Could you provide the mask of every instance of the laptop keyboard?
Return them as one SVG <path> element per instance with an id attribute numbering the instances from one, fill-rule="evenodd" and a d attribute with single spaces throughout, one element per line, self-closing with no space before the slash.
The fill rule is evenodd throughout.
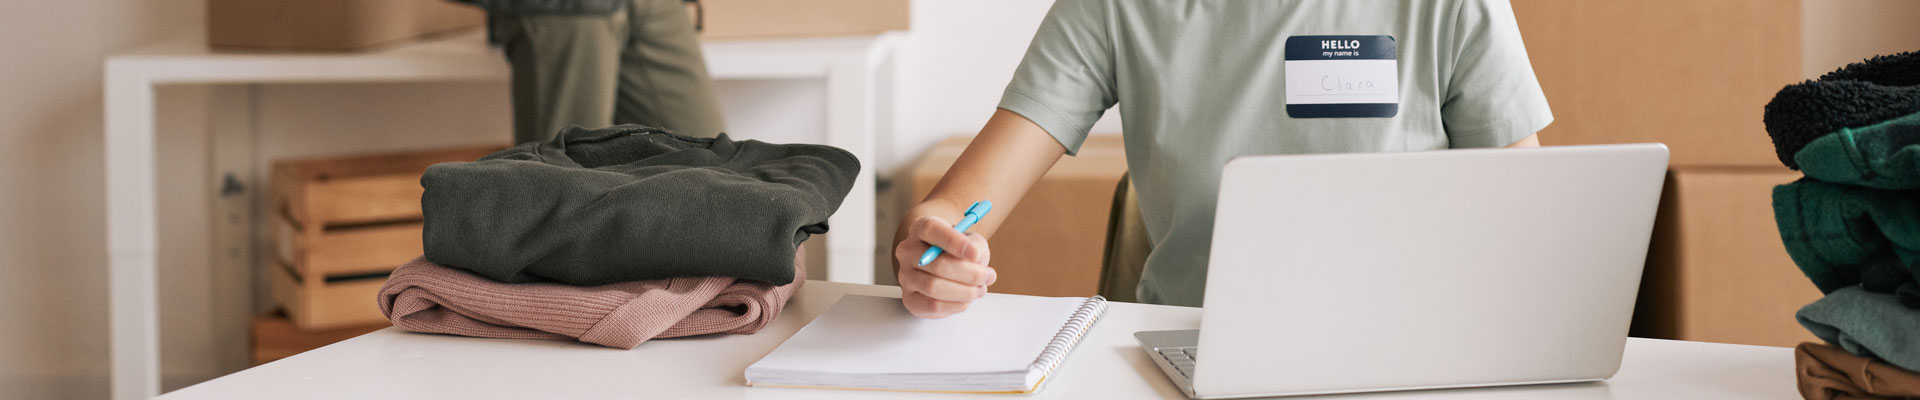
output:
<path id="1" fill-rule="evenodd" d="M 1197 360 L 1197 347 L 1176 347 L 1174 348 L 1162 348 L 1158 349 L 1158 354 L 1169 362 L 1185 378 L 1191 379 L 1195 363 Z"/>

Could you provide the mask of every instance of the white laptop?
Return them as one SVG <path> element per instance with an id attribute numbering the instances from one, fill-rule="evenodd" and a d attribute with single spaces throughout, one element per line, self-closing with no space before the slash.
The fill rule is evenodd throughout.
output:
<path id="1" fill-rule="evenodd" d="M 1208 399 L 1593 381 L 1609 378 L 1618 370 L 1668 160 L 1664 144 L 1640 144 L 1388 153 L 1241 157 L 1227 163 L 1222 175 L 1201 330 L 1137 332 L 1135 336 L 1166 373 L 1189 397 Z"/>

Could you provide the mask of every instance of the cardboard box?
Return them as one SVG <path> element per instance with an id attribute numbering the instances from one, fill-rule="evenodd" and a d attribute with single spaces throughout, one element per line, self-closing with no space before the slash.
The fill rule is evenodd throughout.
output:
<path id="1" fill-rule="evenodd" d="M 1700 341 L 1789 347 L 1801 342 L 1819 341 L 1794 321 L 1795 311 L 1823 296 L 1795 265 L 1784 249 L 1773 215 L 1771 191 L 1774 186 L 1797 180 L 1801 175 L 1782 168 L 1683 167 L 1669 171 L 1640 295 L 1637 301 L 1632 331 L 1635 336 Z"/>
<path id="2" fill-rule="evenodd" d="M 251 323 L 251 358 L 254 366 L 267 363 L 385 328 L 390 325 L 383 323 L 377 323 L 322 330 L 300 330 L 285 314 L 278 311 L 271 311 L 255 315 Z"/>
<path id="3" fill-rule="evenodd" d="M 438 0 L 207 0 L 207 36 L 209 46 L 320 51 L 344 51 L 400 42 L 427 35 L 483 26 L 486 16 L 479 8 Z"/>
<path id="4" fill-rule="evenodd" d="M 999 278 L 992 292 L 1044 296 L 1090 296 L 1098 293 L 1110 208 L 1117 183 L 1127 168 L 1121 138 L 1117 135 L 1093 135 L 1084 143 L 1077 156 L 1063 157 L 1024 197 L 991 239 L 992 265 L 998 270 Z M 962 152 L 972 136 L 959 136 L 942 141 L 913 167 L 911 192 L 915 203 L 924 198 Z"/>
<path id="5" fill-rule="evenodd" d="M 1802 66 L 1803 78 L 1813 79 L 1851 63 L 1856 63 L 1873 56 L 1920 50 L 1920 22 L 1920 1 L 1904 0 L 1851 0 L 1845 1 L 1803 0 L 1803 34 L 1804 58 Z"/>
<path id="6" fill-rule="evenodd" d="M 1535 71 L 1557 120 L 1539 135 L 1544 145 L 1661 142 L 1670 146 L 1673 166 L 1779 166 L 1762 121 L 1763 107 L 1778 90 L 1801 79 L 1801 0 L 1614 0 L 1604 1 L 1514 0 L 1512 4 Z"/>
<path id="7" fill-rule="evenodd" d="M 700 0 L 697 4 L 689 2 L 688 9 L 702 29 L 701 39 L 737 39 L 875 34 L 888 31 L 907 30 L 909 25 L 909 0 Z"/>

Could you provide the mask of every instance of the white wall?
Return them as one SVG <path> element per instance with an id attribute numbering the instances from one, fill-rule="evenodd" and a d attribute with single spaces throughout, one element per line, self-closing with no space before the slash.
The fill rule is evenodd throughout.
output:
<path id="1" fill-rule="evenodd" d="M 200 0 L 11 1 L 0 19 L 0 89 L 0 277 L 0 360 L 0 398 L 95 398 L 105 396 L 107 362 L 102 150 L 102 57 L 113 51 L 159 37 L 200 35 L 202 4 Z M 184 102 L 165 105 L 171 110 L 192 111 L 201 92 L 169 90 L 161 95 Z M 168 133 L 195 130 L 202 120 L 165 119 L 157 121 Z M 196 248 L 160 254 L 168 262 L 190 262 L 205 255 Z M 176 164 L 194 156 L 191 149 L 170 149 L 184 152 L 163 154 L 160 160 Z M 175 343 L 165 346 L 171 355 L 194 353 L 195 344 Z M 205 307 L 179 298 L 169 290 L 167 302 L 189 308 Z M 162 206 L 182 206 L 181 197 L 168 193 L 161 197 Z M 169 180 L 187 190 L 194 183 Z M 167 328 L 192 329 L 170 321 Z"/>

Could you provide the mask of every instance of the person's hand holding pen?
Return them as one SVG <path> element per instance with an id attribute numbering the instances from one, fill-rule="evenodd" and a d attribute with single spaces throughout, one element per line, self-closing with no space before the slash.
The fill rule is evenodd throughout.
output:
<path id="1" fill-rule="evenodd" d="M 902 288 L 902 302 L 913 315 L 923 318 L 942 318 L 964 311 L 971 302 L 985 295 L 988 287 L 997 279 L 997 273 L 989 266 L 990 254 L 987 239 L 979 233 L 964 233 L 991 208 L 991 203 L 979 202 L 966 210 L 956 213 L 939 210 L 918 210 L 922 216 L 913 220 L 904 232 L 906 236 L 894 250 L 896 276 Z M 936 215 L 962 215 L 962 220 L 957 224 Z M 931 203 L 916 208 L 937 207 Z"/>

